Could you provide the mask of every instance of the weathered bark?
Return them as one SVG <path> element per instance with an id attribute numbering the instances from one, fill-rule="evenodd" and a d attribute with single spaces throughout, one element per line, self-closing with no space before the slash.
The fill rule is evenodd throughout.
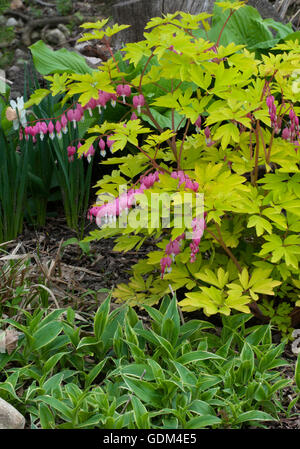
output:
<path id="1" fill-rule="evenodd" d="M 132 0 L 128 0 L 115 4 L 112 8 L 112 12 L 114 21 L 120 24 L 127 24 L 132 26 L 128 29 L 123 31 L 117 35 L 113 45 L 121 47 L 123 43 L 132 42 L 136 42 L 143 39 L 144 28 L 147 22 L 153 17 L 162 16 L 162 14 L 173 13 L 177 11 L 182 11 L 194 14 L 205 12 L 211 13 L 216 0 Z M 259 11 L 263 18 L 272 18 L 278 21 L 283 21 L 272 5 L 268 0 L 249 0 L 247 4 L 254 7 Z"/>
<path id="2" fill-rule="evenodd" d="M 122 43 L 132 42 L 136 42 L 143 39 L 144 28 L 147 22 L 153 17 L 157 17 L 169 13 L 173 13 L 177 11 L 183 11 L 193 14 L 197 14 L 204 11 L 208 12 L 212 11 L 214 0 L 205 0 L 201 1 L 197 0 L 127 0 L 116 4 L 112 8 L 114 21 L 120 24 L 127 24 L 132 26 L 128 29 L 123 31 L 117 35 L 114 45 L 121 48 Z"/>

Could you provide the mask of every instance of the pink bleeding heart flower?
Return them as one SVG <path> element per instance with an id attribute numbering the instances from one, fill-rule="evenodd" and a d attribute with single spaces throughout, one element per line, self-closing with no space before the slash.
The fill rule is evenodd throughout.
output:
<path id="1" fill-rule="evenodd" d="M 51 120 L 48 125 L 48 127 L 49 137 L 53 140 L 55 136 L 54 133 L 54 126 Z"/>
<path id="2" fill-rule="evenodd" d="M 131 95 L 131 87 L 128 85 L 121 84 L 117 86 L 116 91 L 118 96 L 122 96 L 123 99 L 123 103 L 125 103 L 125 98 Z"/>
<path id="3" fill-rule="evenodd" d="M 102 138 L 99 140 L 99 144 L 100 152 L 101 156 L 104 157 L 106 156 L 106 149 L 105 151 L 106 146 L 105 142 Z"/>
<path id="4" fill-rule="evenodd" d="M 201 128 L 202 118 L 200 114 L 195 123 L 196 128 L 196 132 L 199 133 Z"/>
<path id="5" fill-rule="evenodd" d="M 83 123 L 84 119 L 84 114 L 85 110 L 80 103 L 77 103 L 76 108 L 76 110 L 78 110 L 80 114 L 81 118 L 80 121 L 82 121 Z"/>
<path id="6" fill-rule="evenodd" d="M 34 130 L 32 126 L 28 126 L 27 129 L 28 134 L 32 136 L 33 138 L 35 135 Z"/>
<path id="7" fill-rule="evenodd" d="M 165 272 L 167 269 L 167 272 L 171 272 L 171 270 L 172 260 L 170 256 L 166 256 L 162 258 L 160 262 L 161 270 L 161 277 L 163 278 Z"/>
<path id="8" fill-rule="evenodd" d="M 81 121 L 82 117 L 82 114 L 79 108 L 76 108 L 74 112 L 74 118 L 73 122 L 74 128 L 76 127 L 75 123 Z"/>
<path id="9" fill-rule="evenodd" d="M 40 136 L 41 140 L 43 140 L 45 135 L 47 134 L 48 130 L 47 124 L 44 122 L 42 122 L 40 126 Z"/>
<path id="10" fill-rule="evenodd" d="M 62 138 L 62 134 L 61 131 L 62 127 L 60 122 L 61 121 L 57 120 L 55 125 L 55 129 L 57 134 L 58 139 L 61 139 Z"/>
<path id="11" fill-rule="evenodd" d="M 95 154 L 95 150 L 92 144 L 89 149 L 84 153 L 84 155 L 87 159 L 90 164 L 91 160 L 91 159 L 94 154 Z"/>
<path id="12" fill-rule="evenodd" d="M 185 184 L 185 188 L 188 188 L 194 191 L 195 192 L 197 192 L 199 187 L 199 184 L 197 182 L 193 182 L 193 181 L 189 179 L 187 180 L 186 180 Z"/>
<path id="13" fill-rule="evenodd" d="M 28 130 L 29 126 L 26 126 L 24 129 L 25 136 L 25 140 L 28 140 L 29 138 L 29 128 Z"/>
<path id="14" fill-rule="evenodd" d="M 62 132 L 65 134 L 69 133 L 68 132 L 68 130 L 67 125 L 68 121 L 64 113 L 61 117 Z"/>
<path id="15" fill-rule="evenodd" d="M 206 214 L 205 212 L 204 217 L 197 217 L 192 220 L 192 231 L 193 229 L 192 236 L 193 240 L 190 245 L 191 252 L 190 263 L 194 263 L 196 259 L 196 255 L 199 251 L 199 245 L 204 232 L 204 230 L 206 227 L 205 218 Z"/>
<path id="16" fill-rule="evenodd" d="M 106 108 L 106 105 L 110 98 L 108 93 L 107 93 L 103 91 L 99 91 L 98 98 L 96 101 L 96 103 L 98 107 L 99 113 L 101 113 L 101 107 Z"/>
<path id="17" fill-rule="evenodd" d="M 282 138 L 285 140 L 289 140 L 291 136 L 291 132 L 289 128 L 287 127 L 285 127 L 282 131 Z"/>
<path id="18" fill-rule="evenodd" d="M 90 116 L 94 115 L 93 114 L 92 110 L 97 106 L 97 101 L 93 98 L 91 98 L 87 104 L 86 103 L 85 107 L 89 112 Z"/>
<path id="19" fill-rule="evenodd" d="M 137 120 L 138 118 L 136 114 L 134 113 L 136 112 L 133 112 L 130 118 L 130 120 Z"/>
<path id="20" fill-rule="evenodd" d="M 67 148 L 68 154 L 68 158 L 69 162 L 72 162 L 74 159 L 74 154 L 76 153 L 76 149 L 75 146 L 68 146 Z"/>
<path id="21" fill-rule="evenodd" d="M 275 103 L 275 99 L 273 95 L 269 95 L 266 99 L 266 103 L 268 107 L 271 122 L 271 126 L 275 128 L 275 131 L 278 130 L 277 119 L 277 113 Z"/>
<path id="22" fill-rule="evenodd" d="M 91 208 L 90 208 L 87 214 L 87 218 L 91 221 L 92 221 L 93 217 L 96 217 L 100 209 L 100 207 L 99 206 L 95 206 Z"/>
<path id="23" fill-rule="evenodd" d="M 143 95 L 141 94 L 142 95 L 137 95 L 133 97 L 133 104 L 134 108 L 136 108 L 139 115 L 141 112 L 141 107 L 144 106 L 145 102 L 145 99 Z"/>
<path id="24" fill-rule="evenodd" d="M 166 247 L 165 252 L 167 255 L 171 256 L 173 261 L 175 260 L 175 256 L 180 253 L 180 246 L 179 241 L 175 240 L 169 242 Z"/>
<path id="25" fill-rule="evenodd" d="M 70 120 L 70 122 L 74 120 L 74 113 L 73 109 L 69 109 L 67 112 L 67 118 L 69 122 Z"/>
<path id="26" fill-rule="evenodd" d="M 110 94 L 111 107 L 112 105 L 113 109 L 116 105 L 117 99 L 117 95 L 115 94 Z"/>
<path id="27" fill-rule="evenodd" d="M 209 147 L 213 145 L 215 143 L 213 140 L 212 142 L 210 128 L 207 126 L 204 131 L 206 145 Z"/>
<path id="28" fill-rule="evenodd" d="M 115 142 L 115 141 L 110 139 L 110 137 L 113 137 L 113 135 L 109 135 L 107 138 L 106 144 L 109 149 L 110 149 L 110 150 L 112 154 L 112 149 L 113 145 Z"/>

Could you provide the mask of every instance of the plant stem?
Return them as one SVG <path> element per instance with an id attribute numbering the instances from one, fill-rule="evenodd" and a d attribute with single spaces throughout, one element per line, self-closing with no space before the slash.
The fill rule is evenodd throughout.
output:
<path id="1" fill-rule="evenodd" d="M 180 165 L 182 153 L 184 143 L 186 138 L 190 123 L 190 119 L 188 119 L 185 130 L 184 135 L 182 139 L 182 140 L 179 153 L 177 165 L 178 170 L 180 170 Z"/>
<path id="2" fill-rule="evenodd" d="M 221 234 L 219 225 L 215 222 L 216 227 L 219 235 L 219 237 L 216 236 L 211 230 L 207 229 L 206 230 L 223 248 L 228 255 L 234 263 L 241 274 L 242 270 L 242 269 L 238 261 L 231 251 L 226 245 L 223 239 Z"/>
<path id="3" fill-rule="evenodd" d="M 230 13 L 223 26 L 218 37 L 217 44 L 216 42 L 216 47 L 220 46 L 219 45 L 220 40 L 223 32 L 228 22 L 234 13 L 236 11 L 232 9 L 231 8 Z"/>
<path id="4" fill-rule="evenodd" d="M 256 139 L 255 158 L 255 165 L 252 174 L 252 185 L 254 185 L 255 187 L 258 177 L 258 167 L 259 149 L 259 143 L 258 126 L 259 120 L 256 121 L 256 126 L 255 133 Z"/>

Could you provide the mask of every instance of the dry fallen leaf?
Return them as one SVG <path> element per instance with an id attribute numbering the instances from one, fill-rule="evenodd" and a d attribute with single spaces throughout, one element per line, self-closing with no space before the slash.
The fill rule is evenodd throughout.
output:
<path id="1" fill-rule="evenodd" d="M 13 10 L 20 9 L 24 7 L 22 0 L 12 0 L 10 4 L 10 9 Z"/>
<path id="2" fill-rule="evenodd" d="M 12 328 L 11 329 L 7 329 L 5 332 L 5 343 L 6 351 L 9 355 L 10 354 L 17 348 L 18 342 L 18 338 L 21 333 Z"/>

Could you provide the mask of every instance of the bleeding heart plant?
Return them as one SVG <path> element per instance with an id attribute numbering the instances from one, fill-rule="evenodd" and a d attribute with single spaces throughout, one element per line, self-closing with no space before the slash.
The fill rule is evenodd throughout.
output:
<path id="1" fill-rule="evenodd" d="M 218 313 L 229 315 L 232 309 L 263 317 L 256 301 L 280 293 L 287 285 L 299 290 L 300 282 L 298 266 L 300 258 L 299 217 L 300 213 L 299 130 L 299 93 L 295 81 L 295 74 L 300 62 L 299 43 L 291 41 L 275 45 L 274 51 L 259 60 L 242 45 L 220 45 L 220 37 L 215 43 L 198 37 L 196 31 L 202 23 L 204 30 L 210 29 L 207 20 L 211 15 L 204 13 L 194 15 L 179 12 L 160 18 L 154 18 L 146 25 L 144 41 L 127 44 L 117 58 L 112 52 L 107 39 L 125 26 L 103 29 L 108 20 L 81 25 L 93 31 L 83 35 L 80 40 L 104 39 L 112 57 L 91 74 L 81 75 L 74 74 L 49 77 L 52 92 L 58 84 L 68 99 L 80 93 L 78 103 L 85 107 L 105 98 L 126 106 L 128 117 L 118 122 L 106 121 L 89 129 L 89 136 L 78 151 L 86 155 L 92 145 L 98 144 L 104 156 L 105 144 L 114 153 L 125 148 L 131 149 L 131 155 L 109 159 L 103 163 L 117 164 L 118 168 L 97 183 L 99 197 L 109 192 L 115 199 L 107 204 L 97 202 L 89 213 L 103 229 L 93 231 L 88 240 L 117 236 L 115 250 L 126 251 L 140 247 L 149 237 L 158 249 L 133 266 L 134 275 L 129 285 L 121 284 L 113 291 L 116 297 L 134 304 L 153 304 L 167 293 L 170 283 L 174 291 L 180 289 L 185 297 L 180 303 L 184 311 L 191 311 L 202 308 L 207 315 Z M 244 2 L 218 2 L 224 11 L 230 10 L 227 21 Z M 179 216 L 189 215 L 190 220 L 178 222 L 178 209 L 186 206 L 188 210 Z M 299 319 L 296 308 L 289 321 Z M 118 192 L 124 184 L 130 186 L 122 193 Z M 200 209 L 196 203 L 200 197 L 204 200 Z M 129 61 L 132 71 L 124 70 Z M 292 299 L 293 307 L 300 304 Z"/>

